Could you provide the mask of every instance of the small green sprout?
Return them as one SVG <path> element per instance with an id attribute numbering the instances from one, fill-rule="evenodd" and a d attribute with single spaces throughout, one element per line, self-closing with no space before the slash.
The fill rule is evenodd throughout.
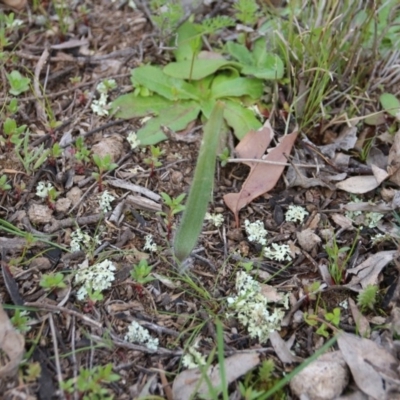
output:
<path id="1" fill-rule="evenodd" d="M 165 152 L 166 151 L 162 150 L 157 146 L 150 145 L 150 151 L 151 155 L 150 157 L 143 159 L 144 163 L 150 166 L 150 177 L 154 176 L 154 172 L 155 168 L 159 167 L 163 164 L 159 161 L 159 159 Z"/>
<path id="2" fill-rule="evenodd" d="M 29 315 L 28 317 L 28 312 L 24 310 L 16 309 L 11 321 L 16 330 L 17 330 L 22 334 L 29 332 L 31 328 L 28 324 L 30 320 Z"/>
<path id="3" fill-rule="evenodd" d="M 21 141 L 20 136 L 26 129 L 27 125 L 22 125 L 18 127 L 16 122 L 14 119 L 8 118 L 4 121 L 3 128 L 3 132 L 6 138 L 5 142 L 8 148 L 10 148 L 12 144 L 16 145 Z M 4 141 L 2 137 L 1 140 L 4 144 Z"/>
<path id="4" fill-rule="evenodd" d="M 113 163 L 112 163 L 110 154 L 105 155 L 104 157 L 100 157 L 99 155 L 95 154 L 92 157 L 97 167 L 99 172 L 93 172 L 92 175 L 97 181 L 99 186 L 99 191 L 103 191 L 103 185 L 102 183 L 103 179 L 103 175 L 107 172 L 114 170 L 118 165 L 119 164 Z"/>
<path id="5" fill-rule="evenodd" d="M 260 15 L 258 3 L 254 0 L 238 0 L 234 5 L 235 17 L 244 25 L 249 26 L 253 26 L 258 20 Z"/>
<path id="6" fill-rule="evenodd" d="M 65 275 L 60 272 L 56 273 L 46 274 L 43 274 L 41 279 L 39 283 L 40 286 L 46 290 L 51 291 L 59 289 L 63 289 L 67 287 L 66 283 L 64 281 L 64 276 Z"/>
<path id="7" fill-rule="evenodd" d="M 372 310 L 377 300 L 376 298 L 379 288 L 377 285 L 373 285 L 369 284 L 364 290 L 359 293 L 357 299 L 357 303 L 360 308 L 364 312 L 368 309 Z"/>
<path id="8" fill-rule="evenodd" d="M 222 153 L 218 156 L 222 167 L 225 167 L 228 163 L 228 161 L 230 157 L 229 149 L 226 147 L 225 147 Z"/>
<path id="9" fill-rule="evenodd" d="M 89 156 L 91 151 L 85 146 L 84 142 L 84 138 L 81 136 L 76 139 L 75 144 L 75 158 L 79 161 L 85 164 L 89 162 L 90 160 Z"/>
<path id="10" fill-rule="evenodd" d="M 139 264 L 134 265 L 134 266 L 131 272 L 131 276 L 134 281 L 139 285 L 143 285 L 150 282 L 154 280 L 154 278 L 148 275 L 152 272 L 152 267 L 148 265 L 148 264 L 147 260 L 143 259 L 141 260 L 140 260 Z"/>
<path id="11" fill-rule="evenodd" d="M 15 114 L 18 110 L 18 100 L 16 98 L 12 98 L 6 108 L 8 114 Z"/>
<path id="12" fill-rule="evenodd" d="M 2 175 L 0 178 L 0 190 L 1 192 L 5 192 L 11 189 L 11 184 L 10 186 L 7 182 L 8 178 L 6 175 Z"/>
<path id="13" fill-rule="evenodd" d="M 11 95 L 17 96 L 29 90 L 30 79 L 31 78 L 22 76 L 20 72 L 16 70 L 14 70 L 9 74 L 7 74 L 7 78 L 9 82 L 10 86 L 10 90 L 9 91 Z"/>
<path id="14" fill-rule="evenodd" d="M 111 363 L 104 366 L 96 366 L 89 369 L 81 368 L 77 377 L 69 379 L 61 383 L 61 389 L 65 392 L 73 394 L 74 393 L 78 393 L 82 399 L 111 399 L 109 391 L 105 388 L 102 387 L 102 384 L 115 382 L 119 380 L 120 376 L 112 372 L 113 365 Z"/>
<path id="15" fill-rule="evenodd" d="M 186 195 L 185 193 L 180 194 L 177 198 L 171 198 L 167 193 L 161 192 L 160 194 L 163 199 L 164 204 L 168 209 L 166 212 L 162 211 L 157 213 L 163 217 L 167 228 L 167 236 L 169 240 L 172 232 L 173 221 L 176 214 L 181 212 L 185 209 L 185 205 L 181 204 L 184 199 Z"/>

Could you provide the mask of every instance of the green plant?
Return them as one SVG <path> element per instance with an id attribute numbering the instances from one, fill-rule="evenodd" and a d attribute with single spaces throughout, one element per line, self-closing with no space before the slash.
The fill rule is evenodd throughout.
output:
<path id="1" fill-rule="evenodd" d="M 328 339 L 329 335 L 327 328 L 329 326 L 335 330 L 339 327 L 341 314 L 341 309 L 338 307 L 332 310 L 332 312 L 325 312 L 324 319 L 320 319 L 317 315 L 305 313 L 304 316 L 304 320 L 308 325 L 313 326 L 317 326 L 319 323 L 319 326 L 316 333 Z"/>
<path id="2" fill-rule="evenodd" d="M 148 264 L 147 260 L 143 259 L 141 260 L 140 260 L 138 264 L 134 265 L 132 270 L 131 272 L 131 276 L 134 281 L 140 285 L 143 285 L 150 282 L 154 280 L 154 278 L 148 275 L 152 272 L 152 267 L 148 265 Z"/>
<path id="3" fill-rule="evenodd" d="M 377 285 L 373 285 L 369 284 L 358 294 L 357 299 L 357 303 L 360 307 L 363 312 L 364 312 L 369 309 L 371 309 L 372 310 L 377 300 L 376 298 L 379 288 Z"/>
<path id="4" fill-rule="evenodd" d="M 10 186 L 7 182 L 8 178 L 7 175 L 3 175 L 1 176 L 0 177 L 0 191 L 4 193 L 5 192 L 11 189 L 11 184 Z"/>
<path id="5" fill-rule="evenodd" d="M 168 241 L 170 237 L 172 232 L 172 227 L 175 214 L 182 212 L 186 207 L 182 204 L 181 204 L 186 195 L 187 194 L 183 193 L 175 198 L 171 198 L 166 192 L 161 192 L 160 194 L 162 198 L 165 205 L 168 209 L 166 212 L 162 211 L 157 213 L 164 217 L 164 221 L 166 225 L 167 231 L 167 235 Z"/>
<path id="6" fill-rule="evenodd" d="M 22 76 L 20 72 L 16 70 L 14 70 L 9 74 L 7 74 L 7 78 L 10 85 L 10 89 L 9 92 L 13 95 L 17 96 L 29 90 L 30 78 Z"/>
<path id="7" fill-rule="evenodd" d="M 84 139 L 81 135 L 76 139 L 75 144 L 75 158 L 79 161 L 85 164 L 89 162 L 90 160 L 89 156 L 91 151 L 86 147 L 84 143 Z"/>
<path id="8" fill-rule="evenodd" d="M 356 246 L 358 235 L 353 242 L 351 247 L 346 246 L 339 248 L 335 237 L 332 239 L 330 244 L 325 245 L 325 250 L 328 256 L 328 270 L 332 279 L 335 284 L 340 284 L 345 280 L 345 275 L 346 265 L 353 253 Z"/>
<path id="9" fill-rule="evenodd" d="M 104 366 L 96 366 L 90 369 L 82 368 L 79 371 L 77 378 L 72 378 L 61 383 L 61 389 L 67 393 L 79 393 L 82 399 L 87 400 L 93 399 L 100 400 L 111 400 L 112 398 L 108 390 L 101 385 L 114 382 L 119 381 L 120 376 L 112 372 L 113 364 L 108 364 Z"/>
<path id="10" fill-rule="evenodd" d="M 16 98 L 12 98 L 9 102 L 7 106 L 6 107 L 7 113 L 11 115 L 15 114 L 18 110 L 18 100 Z"/>
<path id="11" fill-rule="evenodd" d="M 16 309 L 12 318 L 11 317 L 11 321 L 14 327 L 22 334 L 26 333 L 26 332 L 30 331 L 31 327 L 29 325 L 30 319 L 27 311 L 19 309 Z"/>
<path id="12" fill-rule="evenodd" d="M 179 23 L 183 18 L 185 12 L 181 2 L 177 1 L 152 0 L 149 3 L 152 14 L 152 19 L 153 23 L 157 26 L 160 31 L 162 36 L 164 37 L 170 34 L 175 30 Z"/>
<path id="13" fill-rule="evenodd" d="M 115 163 L 112 163 L 110 154 L 105 155 L 104 157 L 100 157 L 99 155 L 95 154 L 92 156 L 94 163 L 95 163 L 97 167 L 99 172 L 94 172 L 93 171 L 92 176 L 97 180 L 100 192 L 103 191 L 103 177 L 105 173 L 113 170 L 119 165 Z"/>
<path id="14" fill-rule="evenodd" d="M 222 101 L 226 104 L 223 114 L 225 123 L 233 128 L 235 134 L 239 140 L 250 130 L 261 128 L 261 123 L 252 110 L 246 107 L 260 101 L 264 90 L 263 79 L 279 79 L 283 73 L 283 64 L 277 57 L 266 51 L 264 42 L 257 41 L 249 59 L 241 59 L 245 64 L 238 61 L 232 61 L 222 57 L 205 59 L 198 56 L 201 48 L 202 27 L 196 24 L 187 22 L 178 29 L 177 47 L 174 51 L 176 61 L 170 63 L 163 68 L 147 65 L 132 70 L 131 81 L 135 88 L 133 93 L 122 95 L 113 102 L 111 107 L 116 117 L 125 118 L 143 117 L 151 114 L 155 114 L 136 134 L 142 146 L 155 144 L 167 138 L 161 127 L 166 127 L 173 131 L 179 131 L 185 129 L 191 121 L 197 120 L 200 114 L 207 120 L 210 116 L 213 108 L 217 101 Z M 253 76 L 255 71 L 261 75 L 263 70 L 268 71 L 260 79 Z M 245 77 L 243 71 L 248 71 L 253 77 Z"/>
<path id="15" fill-rule="evenodd" d="M 234 8 L 235 16 L 241 23 L 248 26 L 252 26 L 258 21 L 260 16 L 259 7 L 255 0 L 239 0 L 235 2 L 233 8 Z"/>
<path id="16" fill-rule="evenodd" d="M 150 151 L 151 155 L 143 160 L 145 164 L 149 165 L 150 167 L 150 177 L 153 177 L 155 168 L 156 168 L 162 165 L 162 164 L 159 160 L 159 159 L 165 152 L 165 150 L 162 150 L 157 146 L 150 145 Z"/>
<path id="17" fill-rule="evenodd" d="M 221 102 L 217 102 L 212 111 L 209 119 L 204 128 L 204 134 L 198 157 L 193 180 L 181 222 L 177 230 L 174 242 L 174 253 L 178 260 L 183 261 L 189 256 L 197 241 L 201 231 L 204 219 L 211 196 L 214 179 L 215 168 L 217 151 L 219 139 L 219 135 L 222 129 L 223 119 L 225 104 Z"/>
<path id="18" fill-rule="evenodd" d="M 60 272 L 56 273 L 46 274 L 43 274 L 41 279 L 39 283 L 40 286 L 48 291 L 54 291 L 54 290 L 66 288 L 66 284 L 64 281 L 64 276 L 65 275 Z"/>
<path id="19" fill-rule="evenodd" d="M 4 139 L 0 138 L 1 142 L 6 144 L 9 149 L 13 145 L 17 145 L 21 140 L 20 135 L 25 132 L 27 126 L 26 125 L 22 125 L 18 127 L 16 122 L 14 119 L 8 118 L 4 121 L 3 128 L 3 132 L 6 138 L 5 142 Z"/>
<path id="20" fill-rule="evenodd" d="M 45 149 L 43 144 L 30 150 L 29 142 L 30 132 L 26 130 L 23 138 L 18 140 L 15 147 L 15 151 L 18 158 L 24 167 L 25 171 L 29 173 L 35 172 L 38 168 L 40 168 L 47 159 L 51 149 Z"/>
<path id="21" fill-rule="evenodd" d="M 228 161 L 230 157 L 230 153 L 228 148 L 226 147 L 225 147 L 221 154 L 220 153 L 218 157 L 222 167 L 225 167 L 228 163 Z"/>

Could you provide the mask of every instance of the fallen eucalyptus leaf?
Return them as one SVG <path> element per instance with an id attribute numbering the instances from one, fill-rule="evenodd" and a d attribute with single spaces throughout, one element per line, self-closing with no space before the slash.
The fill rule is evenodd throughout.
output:
<path id="1" fill-rule="evenodd" d="M 199 385 L 197 392 L 204 399 L 210 399 L 208 387 L 206 383 L 202 378 L 202 374 L 199 368 L 193 368 L 182 372 L 175 378 L 172 389 L 174 400 L 189 400 L 195 393 L 195 388 Z M 225 365 L 224 369 L 225 371 L 227 384 L 231 383 L 258 365 L 260 361 L 258 354 L 254 353 L 244 353 L 240 354 L 236 354 L 225 359 Z M 219 388 L 219 392 L 221 391 L 220 387 L 222 382 L 220 374 L 220 367 L 218 365 L 214 367 L 210 367 L 207 373 L 212 385 L 215 389 Z M 199 384 L 200 379 L 203 381 Z"/>

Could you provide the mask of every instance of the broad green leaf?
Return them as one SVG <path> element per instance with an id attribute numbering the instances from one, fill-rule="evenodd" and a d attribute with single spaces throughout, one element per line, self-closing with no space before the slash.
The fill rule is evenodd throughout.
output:
<path id="1" fill-rule="evenodd" d="M 179 62 L 174 62 L 170 63 L 163 68 L 164 73 L 172 77 L 184 79 L 188 79 L 197 80 L 202 79 L 208 76 L 213 74 L 217 71 L 223 68 L 233 67 L 240 69 L 241 67 L 239 63 L 233 62 L 227 60 L 221 59 L 195 59 L 192 66 L 192 60 L 188 60 Z"/>
<path id="2" fill-rule="evenodd" d="M 161 111 L 175 103 L 158 95 L 154 95 L 149 97 L 135 96 L 134 93 L 129 93 L 120 96 L 111 103 L 111 108 L 110 113 L 113 114 L 115 113 L 115 117 L 124 119 L 128 119 L 147 116 L 147 115 L 152 114 L 158 115 Z"/>
<path id="3" fill-rule="evenodd" d="M 243 65 L 249 65 L 253 64 L 253 57 L 250 51 L 243 45 L 230 41 L 226 44 L 226 49 L 229 54 Z"/>
<path id="4" fill-rule="evenodd" d="M 174 131 L 179 131 L 185 129 L 190 122 L 196 120 L 200 111 L 200 107 L 198 103 L 193 101 L 181 101 L 172 106 L 160 111 L 159 115 L 149 120 L 144 127 L 137 131 L 137 137 L 140 141 L 140 145 L 153 145 L 159 142 L 167 139 L 166 135 L 162 132 L 161 127 L 165 126 Z"/>
<path id="5" fill-rule="evenodd" d="M 205 124 L 203 138 L 199 153 L 192 183 L 185 209 L 174 239 L 174 252 L 179 261 L 183 261 L 188 257 L 196 244 L 201 231 L 204 219 L 211 196 L 214 179 L 217 151 L 219 141 L 219 137 L 223 123 L 224 102 L 217 102 L 206 125 Z"/>
<path id="6" fill-rule="evenodd" d="M 199 26 L 191 22 L 187 21 L 178 28 L 176 38 L 175 37 L 171 43 L 171 46 L 177 46 L 173 53 L 177 61 L 191 60 L 193 56 L 197 55 L 200 52 L 202 44 Z"/>
<path id="7" fill-rule="evenodd" d="M 182 79 L 174 78 L 165 74 L 161 69 L 153 66 L 143 66 L 137 68 L 132 71 L 132 79 L 136 82 L 146 87 L 150 90 L 170 100 L 175 100 L 198 99 L 195 88 L 190 84 L 186 82 Z"/>
<path id="8" fill-rule="evenodd" d="M 196 88 L 197 92 L 202 100 L 207 99 L 210 97 L 211 93 L 211 85 L 214 79 L 214 75 L 210 75 L 202 79 L 190 82 Z"/>
<path id="9" fill-rule="evenodd" d="M 253 43 L 252 56 L 253 60 L 252 64 L 256 66 L 260 67 L 264 66 L 265 63 L 267 58 L 268 53 L 267 51 L 265 38 L 260 38 Z"/>
<path id="10" fill-rule="evenodd" d="M 227 99 L 224 113 L 224 118 L 229 126 L 233 128 L 235 136 L 240 140 L 251 130 L 255 130 L 259 129 L 262 125 L 260 121 L 256 117 L 253 111 L 243 107 L 242 105 L 236 102 Z"/>
<path id="11" fill-rule="evenodd" d="M 216 100 L 214 99 L 206 99 L 205 101 L 201 102 L 201 111 L 204 116 L 206 119 L 207 120 L 209 119 L 212 111 L 216 103 Z"/>
<path id="12" fill-rule="evenodd" d="M 391 115 L 395 117 L 399 115 L 400 113 L 400 102 L 397 97 L 389 93 L 385 93 L 380 96 L 380 102 L 384 110 Z"/>
<path id="13" fill-rule="evenodd" d="M 262 96 L 263 92 L 263 84 L 261 80 L 254 78 L 238 78 L 234 79 L 228 79 L 213 83 L 212 88 L 212 97 L 215 98 L 230 97 L 234 97 L 249 96 L 254 99 L 258 99 Z"/>
<path id="14" fill-rule="evenodd" d="M 272 54 L 268 53 L 264 59 L 264 66 L 243 66 L 242 74 L 247 75 L 251 75 L 257 78 L 262 79 L 268 80 L 281 79 L 284 73 L 284 65 L 282 61 L 279 56 Z"/>

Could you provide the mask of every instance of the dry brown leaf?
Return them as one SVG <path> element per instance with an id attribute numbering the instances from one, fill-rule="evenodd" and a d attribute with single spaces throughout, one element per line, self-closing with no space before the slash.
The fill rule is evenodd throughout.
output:
<path id="1" fill-rule="evenodd" d="M 27 2 L 27 0 L 0 0 L 0 2 L 17 10 L 21 10 L 26 6 Z"/>
<path id="2" fill-rule="evenodd" d="M 377 188 L 380 184 L 375 177 L 376 176 L 370 175 L 372 176 L 357 176 L 351 177 L 343 181 L 336 184 L 337 189 L 345 191 L 349 193 L 359 194 L 363 194 L 368 192 Z"/>
<path id="3" fill-rule="evenodd" d="M 356 325 L 358 331 L 361 335 L 363 337 L 369 337 L 369 336 L 371 332 L 370 325 L 367 319 L 359 310 L 354 300 L 350 297 L 349 296 L 348 300 L 351 312 Z"/>
<path id="4" fill-rule="evenodd" d="M 357 127 L 354 126 L 350 127 L 346 126 L 339 134 L 339 136 L 335 139 L 334 143 L 318 147 L 321 152 L 325 155 L 332 159 L 334 158 L 336 151 L 340 149 L 347 150 L 353 149 L 357 141 Z"/>
<path id="5" fill-rule="evenodd" d="M 304 230 L 296 233 L 297 239 L 300 246 L 300 247 L 306 251 L 310 252 L 314 247 L 316 245 L 321 242 L 321 238 L 317 235 L 316 235 L 312 229 L 306 229 Z"/>
<path id="6" fill-rule="evenodd" d="M 284 165 L 271 164 L 252 162 L 245 162 L 251 169 L 248 176 L 239 193 L 230 193 L 224 196 L 225 203 L 235 215 L 236 226 L 239 227 L 239 221 L 238 214 L 240 210 L 256 198 L 274 188 L 282 173 L 285 167 Z M 238 145 L 236 148 L 236 152 L 239 158 L 250 159 L 261 159 L 262 156 L 273 138 L 273 130 L 268 120 L 261 129 L 257 131 L 250 131 Z M 277 146 L 270 151 L 264 159 L 271 162 L 284 163 L 288 160 L 284 157 L 289 154 L 297 137 L 298 132 L 296 131 L 283 137 Z"/>
<path id="7" fill-rule="evenodd" d="M 0 348 L 8 357 L 9 361 L 4 365 L 0 364 L 0 379 L 11 377 L 17 372 L 20 363 L 23 357 L 24 351 L 24 337 L 16 331 L 3 308 L 0 303 Z M 4 360 L 4 357 L 1 359 Z"/>
<path id="8" fill-rule="evenodd" d="M 382 251 L 375 254 L 366 259 L 366 260 L 356 267 L 347 270 L 347 274 L 354 275 L 349 283 L 345 286 L 354 291 L 359 292 L 364 289 L 369 285 L 377 284 L 377 280 L 378 276 L 381 271 L 388 263 L 392 261 L 397 253 L 397 250 L 393 250 L 391 251 Z"/>
<path id="9" fill-rule="evenodd" d="M 295 356 L 291 353 L 290 349 L 287 343 L 285 342 L 277 331 L 270 332 L 269 339 L 271 343 L 271 344 L 274 349 L 276 354 L 280 360 L 281 362 L 291 364 L 289 363 L 300 362 L 303 360 L 296 356 Z"/>
<path id="10" fill-rule="evenodd" d="M 197 392 L 205 398 L 211 398 L 207 395 L 209 391 L 207 384 L 202 378 L 202 374 L 198 368 L 193 368 L 182 372 L 175 378 L 172 390 L 174 400 L 186 400 L 191 398 L 197 386 L 199 385 Z M 241 354 L 236 354 L 225 359 L 225 365 L 226 381 L 228 385 L 258 365 L 260 361 L 258 354 L 254 353 L 243 353 Z M 218 365 L 214 367 L 210 367 L 207 373 L 214 388 L 217 389 L 221 384 L 220 370 Z M 203 381 L 199 384 L 200 378 Z"/>
<path id="11" fill-rule="evenodd" d="M 352 334 L 342 333 L 338 338 L 338 344 L 344 358 L 351 371 L 355 382 L 360 390 L 375 399 L 388 399 L 394 397 L 390 397 L 389 390 L 400 390 L 398 370 L 399 362 L 385 349 L 369 339 L 361 338 Z"/>

